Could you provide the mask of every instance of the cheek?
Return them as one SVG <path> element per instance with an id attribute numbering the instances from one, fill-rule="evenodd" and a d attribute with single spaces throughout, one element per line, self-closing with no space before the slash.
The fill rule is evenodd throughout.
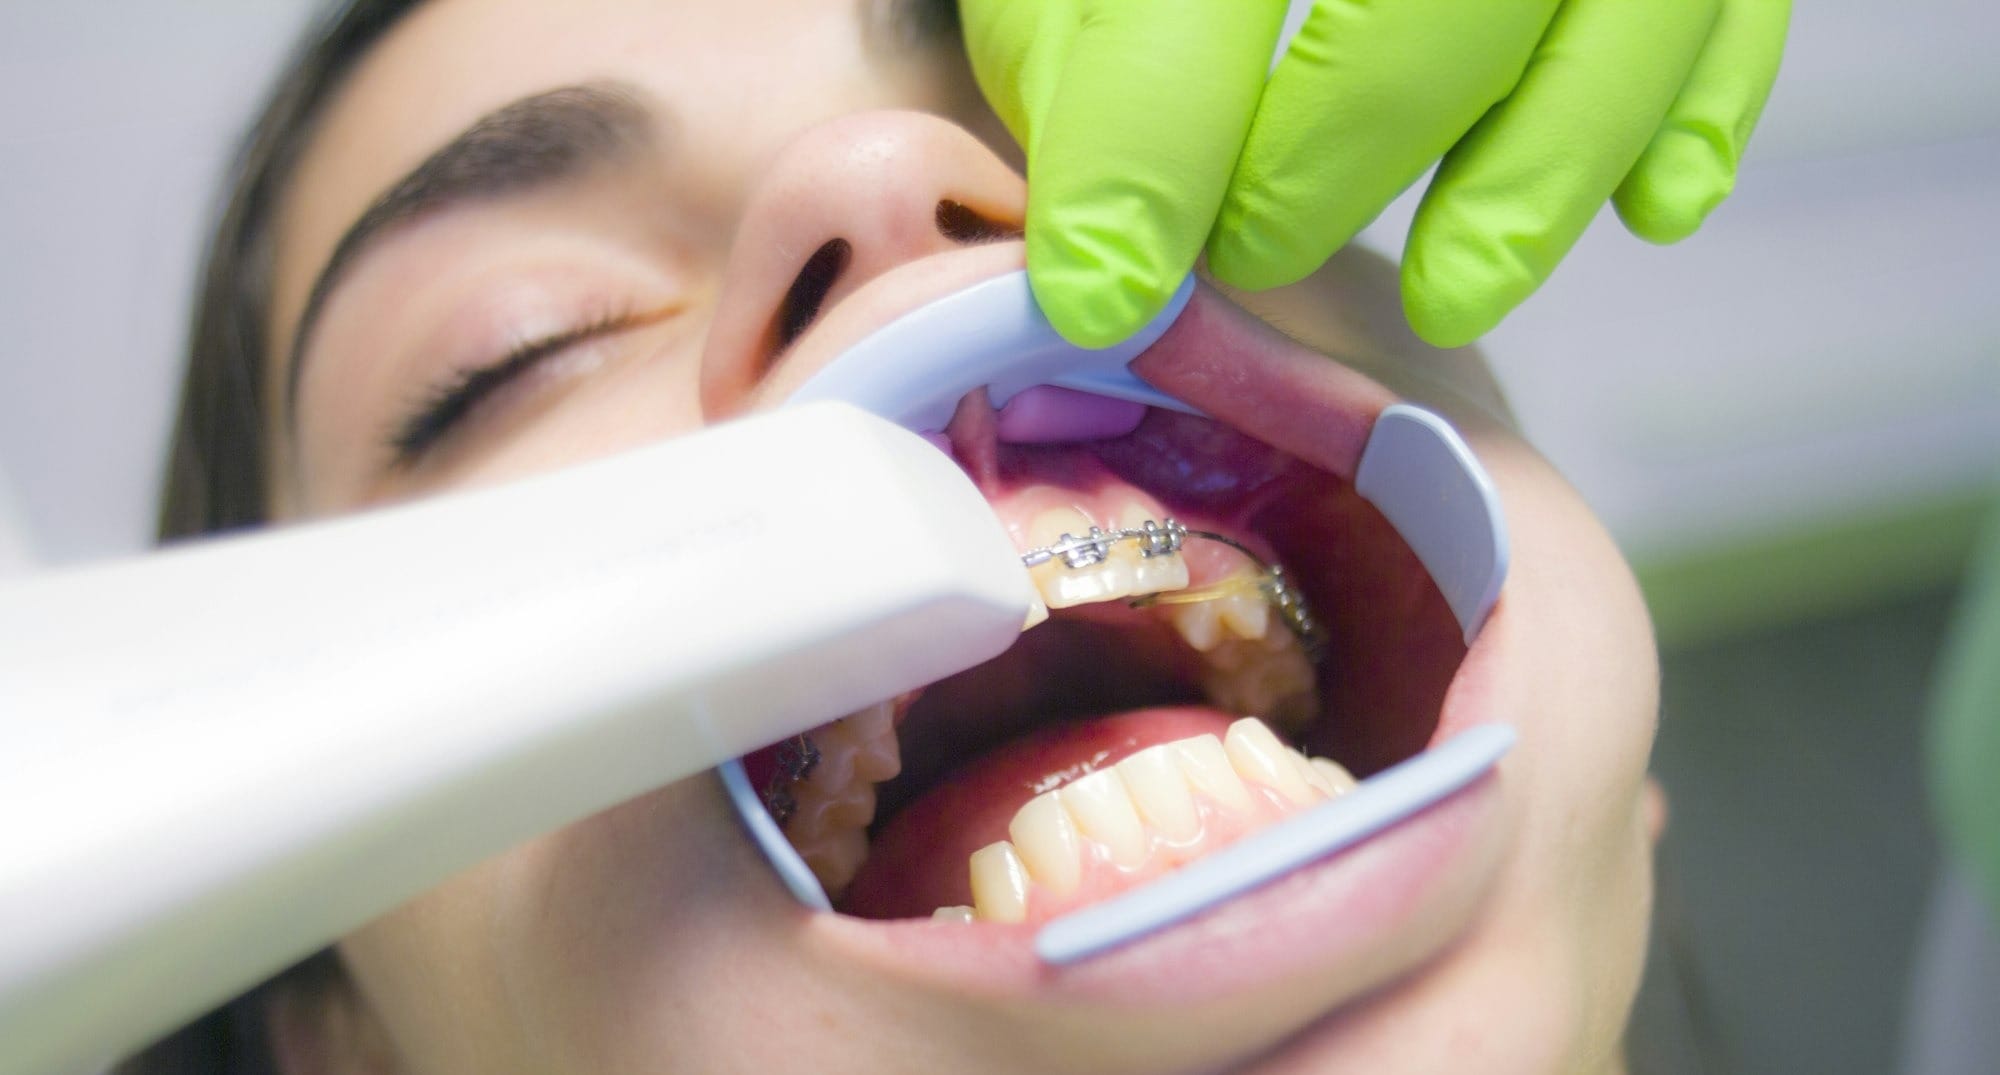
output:
<path id="1" fill-rule="evenodd" d="M 505 961 L 487 929 L 506 856 L 470 870 L 344 938 L 337 947 L 362 1004 L 379 1022 L 406 1071 L 467 1069 L 487 1061 L 475 1051 L 506 1047 L 511 1005 L 497 972 Z M 456 1035 L 441 1032 L 441 1027 L 461 1027 Z"/>
<path id="2" fill-rule="evenodd" d="M 784 927 L 802 917 L 759 856 L 743 838 L 715 779 L 701 776 L 605 812 L 552 838 L 536 857 L 512 872 L 497 918 L 513 935 L 506 974 L 511 991 L 525 999 L 518 1012 L 524 1028 L 541 1040 L 559 1042 L 565 1070 L 623 1070 L 650 1057 L 682 1056 L 693 1071 L 706 1067 L 694 1059 L 751 1037 L 753 1028 L 731 1024 L 755 1011 L 729 999 L 762 996 L 780 1002 L 796 963 L 795 941 Z"/>
<path id="3" fill-rule="evenodd" d="M 1657 727 L 1659 670 L 1649 616 L 1636 582 L 1608 535 L 1573 491 L 1525 447 L 1514 445 L 1498 468 L 1514 550 L 1507 595 L 1509 628 L 1519 661 L 1512 674 L 1513 686 L 1531 701 L 1522 715 L 1538 732 L 1538 752 L 1581 792 L 1603 791 L 1622 806 L 1635 799 Z"/>
<path id="4" fill-rule="evenodd" d="M 740 1007 L 719 998 L 783 994 L 787 940 L 771 923 L 786 921 L 789 902 L 742 839 L 714 780 L 702 776 L 682 782 L 513 849 L 447 882 L 343 940 L 340 950 L 357 985 L 412 1070 L 454 1071 L 623 1070 L 634 1058 L 715 1054 L 752 1034 L 753 1027 L 730 1025 Z"/>

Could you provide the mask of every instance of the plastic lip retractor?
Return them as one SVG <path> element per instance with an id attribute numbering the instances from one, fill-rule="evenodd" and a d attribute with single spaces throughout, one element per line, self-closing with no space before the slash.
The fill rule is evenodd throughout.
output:
<path id="1" fill-rule="evenodd" d="M 1077 348 L 1058 335 L 1034 303 L 1024 271 L 988 280 L 920 307 L 872 334 L 813 376 L 788 402 L 842 399 L 921 433 L 942 431 L 965 393 L 984 386 L 1005 424 L 1008 403 L 1033 389 L 1048 386 L 1194 414 L 1201 411 L 1141 381 L 1127 365 L 1166 331 L 1192 295 L 1192 277 L 1178 289 L 1163 313 L 1130 340 L 1100 351 Z M 1364 782 L 1358 788 L 1128 892 L 1049 922 L 1037 933 L 1036 954 L 1047 963 L 1068 964 L 1126 944 L 1340 851 L 1433 805 L 1479 779 L 1511 748 L 1516 734 L 1504 724 L 1474 727 Z M 1357 468 L 1355 488 L 1390 521 L 1438 585 L 1469 643 L 1476 637 L 1497 600 L 1510 561 L 1507 534 L 1494 484 L 1457 432 L 1440 416 L 1414 405 L 1396 404 L 1379 414 Z M 831 900 L 768 812 L 739 760 L 718 769 L 744 824 L 795 897 L 814 909 L 832 910 Z"/>

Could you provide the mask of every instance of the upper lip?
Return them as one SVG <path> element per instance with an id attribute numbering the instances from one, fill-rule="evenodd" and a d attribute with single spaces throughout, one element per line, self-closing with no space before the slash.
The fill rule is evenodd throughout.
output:
<path id="1" fill-rule="evenodd" d="M 988 926 L 990 943 L 945 935 L 923 922 L 867 922 L 819 915 L 815 927 L 827 942 L 896 974 L 963 992 L 1106 1002 L 1196 1004 L 1303 978 L 1319 982 L 1323 1006 L 1357 994 L 1440 948 L 1469 924 L 1478 896 L 1492 881 L 1500 815 L 1498 790 L 1490 779 L 1365 846 L 1111 956 L 1055 973 L 1035 963 L 1026 931 Z M 1282 336 L 1207 287 L 1200 287 L 1176 325 L 1131 365 L 1142 378 L 1210 415 L 1341 479 L 1351 481 L 1374 419 L 1396 397 L 1378 383 Z M 837 353 L 897 312 L 1020 263 L 1016 244 L 997 244 L 929 260 L 945 264 L 872 281 L 815 324 L 796 345 L 799 371 L 771 389 L 786 394 L 814 368 L 812 359 Z M 1481 692 L 1465 681 L 1464 669 L 1491 661 L 1505 632 L 1487 630 L 1468 655 L 1439 713 L 1432 741 L 1483 719 Z M 1160 972 L 1171 967 L 1210 966 L 1225 948 L 1241 958 L 1232 972 L 1197 976 Z M 1286 938 L 1276 945 L 1248 943 L 1242 930 L 1254 921 Z M 1370 890 L 1402 889 L 1403 905 L 1385 908 Z"/>

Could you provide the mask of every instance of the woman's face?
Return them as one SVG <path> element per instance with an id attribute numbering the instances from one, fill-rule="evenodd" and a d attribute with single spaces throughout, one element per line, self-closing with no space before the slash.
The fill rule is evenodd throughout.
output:
<path id="1" fill-rule="evenodd" d="M 1435 595 L 1357 560 L 1318 596 L 1338 642 L 1325 680 L 1335 709 L 1385 713 L 1344 758 L 1367 770 L 1468 723 L 1507 722 L 1521 737 L 1497 775 L 1401 828 L 1202 919 L 1071 969 L 1035 965 L 1019 929 L 811 914 L 794 903 L 744 834 L 714 779 L 690 779 L 513 849 L 360 930 L 339 945 L 352 990 L 307 1012 L 280 1006 L 279 1051 L 296 1069 L 429 1072 L 624 1071 L 1593 1071 L 1613 1068 L 1644 945 L 1657 808 L 1643 778 L 1657 708 L 1651 635 L 1629 574 L 1569 487 L 1507 429 L 1489 381 L 1466 355 L 1424 351 L 1399 329 L 1392 280 L 1367 259 L 1347 256 L 1295 289 L 1241 300 L 1338 363 L 1308 352 L 1208 289 L 1137 369 L 1212 413 L 1326 465 L 1326 518 L 1380 536 L 1342 482 L 1371 415 L 1399 394 L 1453 417 L 1495 479 L 1511 529 L 1514 566 L 1478 644 L 1464 652 Z M 271 362 L 279 448 L 271 491 L 283 517 L 309 517 L 552 469 L 767 407 L 848 343 L 922 301 L 1019 266 L 1024 183 L 1006 163 L 953 42 L 928 42 L 867 0 L 583 1 L 433 0 L 375 46 L 333 102 L 280 209 Z M 801 271 L 831 239 L 848 243 L 837 273 Z M 1015 493 L 1004 467 L 980 475 L 998 503 Z"/>

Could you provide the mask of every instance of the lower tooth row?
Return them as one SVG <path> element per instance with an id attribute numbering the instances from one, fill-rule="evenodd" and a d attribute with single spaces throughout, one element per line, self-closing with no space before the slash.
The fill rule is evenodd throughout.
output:
<path id="1" fill-rule="evenodd" d="M 1250 717 L 1234 723 L 1221 739 L 1211 734 L 1154 746 L 1023 804 L 1009 826 L 1009 837 L 974 852 L 969 863 L 973 907 L 940 909 L 937 918 L 1018 923 L 1058 912 L 1077 897 L 1091 868 L 1107 868 L 1127 877 L 1162 872 L 1208 851 L 1261 822 L 1345 793 L 1356 783 L 1335 761 L 1308 758 L 1283 744 L 1264 723 Z"/>

